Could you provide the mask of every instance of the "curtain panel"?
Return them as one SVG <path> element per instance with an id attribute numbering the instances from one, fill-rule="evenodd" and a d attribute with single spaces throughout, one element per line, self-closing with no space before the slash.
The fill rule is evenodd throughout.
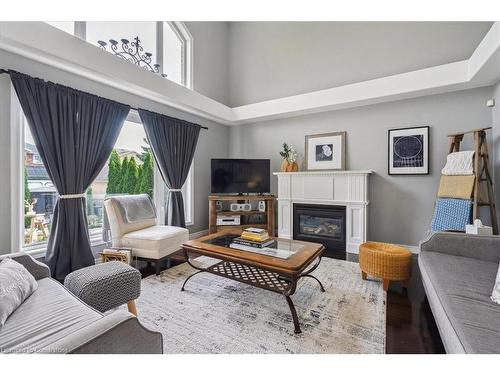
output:
<path id="1" fill-rule="evenodd" d="M 89 240 L 84 193 L 96 177 L 107 161 L 130 109 L 128 105 L 122 104 L 87 93 L 15 72 L 9 71 L 10 76 L 43 163 L 59 195 L 54 210 L 51 230 L 46 253 L 46 261 L 51 270 L 52 277 L 61 280 L 70 272 L 95 263 Z"/>
<path id="2" fill-rule="evenodd" d="M 186 227 L 185 221 L 184 204 L 181 189 L 186 180 L 193 160 L 201 126 L 182 120 L 140 109 L 139 114 L 144 127 L 156 161 L 163 179 L 169 190 L 169 194 L 165 212 L 165 221 L 167 225 Z"/>

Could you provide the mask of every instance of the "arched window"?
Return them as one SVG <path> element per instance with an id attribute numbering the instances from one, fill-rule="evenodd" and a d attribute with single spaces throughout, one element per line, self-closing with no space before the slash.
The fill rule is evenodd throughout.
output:
<path id="1" fill-rule="evenodd" d="M 47 23 L 61 30 L 85 40 L 91 44 L 97 46 L 99 40 L 107 42 L 111 39 L 115 40 L 126 39 L 131 41 L 138 36 L 145 51 L 153 54 L 154 63 L 160 64 L 161 72 L 167 74 L 167 79 L 192 89 L 192 47 L 193 43 L 191 34 L 183 22 L 163 21 L 143 21 L 139 22 L 125 21 L 60 21 Z"/>

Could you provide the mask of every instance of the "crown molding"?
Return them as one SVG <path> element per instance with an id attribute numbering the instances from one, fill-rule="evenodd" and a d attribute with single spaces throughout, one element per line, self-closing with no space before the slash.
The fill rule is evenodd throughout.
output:
<path id="1" fill-rule="evenodd" d="M 409 72 L 298 95 L 290 96 L 232 108 L 185 87 L 147 72 L 139 70 L 134 66 L 73 36 L 60 31 L 49 25 L 42 22 L 30 22 L 28 28 L 25 22 L 0 22 L 0 49 L 138 96 L 226 125 L 237 125 L 355 107 L 462 90 L 472 88 L 492 85 L 500 80 L 500 22 L 495 22 L 469 59 Z M 2 68 L 18 68 L 14 66 L 0 66 Z"/>

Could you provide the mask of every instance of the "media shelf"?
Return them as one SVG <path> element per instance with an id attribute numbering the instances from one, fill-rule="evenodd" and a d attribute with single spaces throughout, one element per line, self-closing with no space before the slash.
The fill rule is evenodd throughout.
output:
<path id="1" fill-rule="evenodd" d="M 211 195 L 208 197 L 209 205 L 209 233 L 214 233 L 225 230 L 244 229 L 250 227 L 254 227 L 266 229 L 269 232 L 270 236 L 274 236 L 275 230 L 274 206 L 276 198 L 274 195 Z M 231 211 L 225 210 L 217 212 L 216 207 L 216 202 L 219 201 L 227 203 L 250 203 L 258 201 L 266 201 L 266 207 L 265 211 L 252 210 L 250 211 Z M 256 215 L 265 216 L 267 222 L 263 223 L 254 223 L 256 224 L 247 223 L 240 225 L 217 225 L 217 216 L 232 216 L 234 215 L 243 216 L 247 217 Z"/>

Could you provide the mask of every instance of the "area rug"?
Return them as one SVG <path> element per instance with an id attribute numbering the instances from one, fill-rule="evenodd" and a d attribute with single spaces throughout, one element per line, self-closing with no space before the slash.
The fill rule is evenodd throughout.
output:
<path id="1" fill-rule="evenodd" d="M 379 281 L 361 279 L 358 264 L 325 257 L 314 274 L 323 282 L 326 292 L 322 293 L 316 281 L 307 277 L 299 281 L 296 293 L 291 297 L 295 304 L 303 333 L 294 335 L 292 320 L 286 299 L 278 294 L 206 273 L 195 275 L 186 285 L 185 291 L 181 292 L 182 283 L 194 270 L 187 264 L 182 264 L 162 272 L 159 276 L 151 276 L 142 280 L 142 291 L 137 303 L 140 321 L 148 328 L 163 333 L 164 353 L 385 353 L 385 341 L 386 295 Z M 210 264 L 213 260 L 202 257 L 194 261 L 205 265 Z"/>

